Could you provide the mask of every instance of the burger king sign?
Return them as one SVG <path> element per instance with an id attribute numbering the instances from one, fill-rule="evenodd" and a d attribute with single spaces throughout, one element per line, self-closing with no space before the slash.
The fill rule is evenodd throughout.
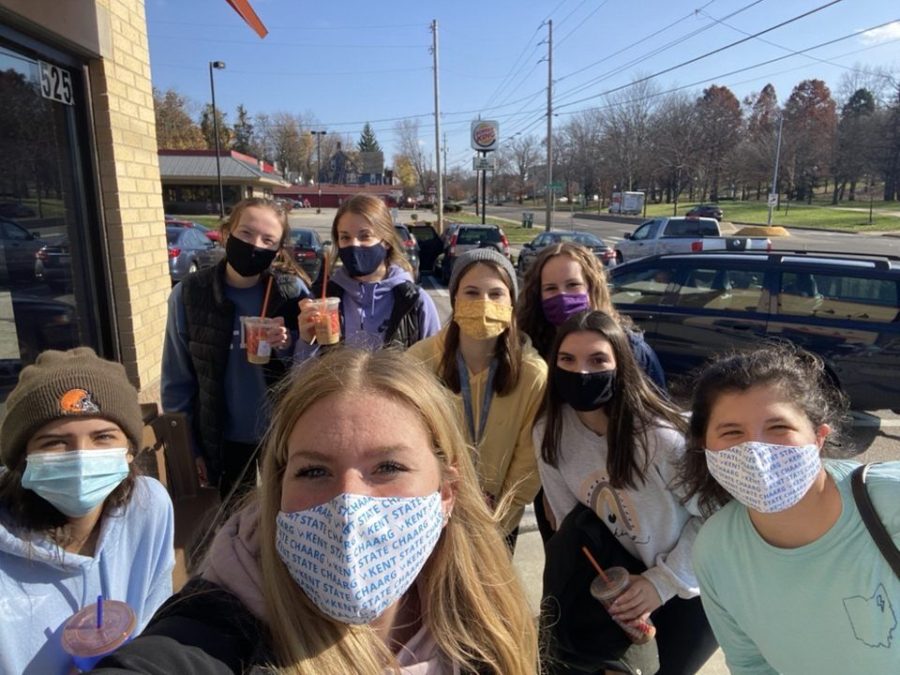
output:
<path id="1" fill-rule="evenodd" d="M 486 152 L 496 150 L 498 145 L 499 135 L 499 123 L 495 121 L 476 120 L 471 123 L 471 135 L 472 139 L 471 144 L 474 150 Z"/>

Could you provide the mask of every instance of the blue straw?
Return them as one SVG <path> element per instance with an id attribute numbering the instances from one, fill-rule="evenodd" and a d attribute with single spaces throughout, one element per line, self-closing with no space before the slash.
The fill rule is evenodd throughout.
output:
<path id="1" fill-rule="evenodd" d="M 102 595 L 99 595 L 97 601 L 97 629 L 102 628 L 103 620 L 103 599 Z"/>

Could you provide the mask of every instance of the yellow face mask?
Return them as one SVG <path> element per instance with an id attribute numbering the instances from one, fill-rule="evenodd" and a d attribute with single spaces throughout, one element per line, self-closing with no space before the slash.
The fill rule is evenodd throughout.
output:
<path id="1" fill-rule="evenodd" d="M 454 320 L 458 325 L 461 331 L 470 338 L 480 340 L 494 338 L 503 333 L 510 326 L 512 315 L 512 307 L 489 300 L 459 300 L 456 304 L 454 312 Z"/>

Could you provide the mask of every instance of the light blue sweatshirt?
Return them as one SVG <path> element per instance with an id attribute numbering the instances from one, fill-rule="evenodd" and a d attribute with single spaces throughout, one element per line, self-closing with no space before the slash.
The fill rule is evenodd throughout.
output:
<path id="1" fill-rule="evenodd" d="M 342 266 L 333 273 L 332 281 L 344 290 L 341 302 L 344 335 L 343 340 L 346 345 L 370 349 L 377 349 L 383 346 L 385 333 L 394 303 L 393 289 L 400 284 L 413 281 L 410 274 L 398 266 L 391 265 L 384 279 L 374 282 L 361 282 L 349 276 Z M 440 330 L 440 319 L 433 301 L 423 289 L 418 288 L 420 299 L 418 313 L 420 340 L 435 334 Z M 297 341 L 294 354 L 295 362 L 300 363 L 316 353 L 319 345 L 306 343 L 302 339 Z"/>
<path id="2" fill-rule="evenodd" d="M 45 538 L 27 541 L 11 528 L 6 515 L 0 512 L 0 675 L 63 675 L 71 672 L 71 659 L 62 649 L 60 640 L 63 624 L 76 611 L 95 602 L 98 596 L 127 602 L 137 615 L 137 631 L 142 631 L 155 611 L 172 594 L 172 573 L 174 565 L 172 503 L 164 487 L 154 478 L 138 477 L 130 500 L 125 507 L 104 516 L 93 557 L 67 553 Z"/>

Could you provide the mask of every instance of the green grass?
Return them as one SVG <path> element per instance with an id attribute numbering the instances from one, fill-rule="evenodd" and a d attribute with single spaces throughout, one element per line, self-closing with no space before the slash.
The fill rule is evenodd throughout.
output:
<path id="1" fill-rule="evenodd" d="M 173 217 L 177 219 L 181 219 L 199 223 L 210 229 L 218 229 L 220 221 L 219 216 L 203 215 L 174 215 Z"/>
<path id="2" fill-rule="evenodd" d="M 881 209 L 874 209 L 872 225 L 868 221 L 868 203 L 861 201 L 846 203 L 833 208 L 822 200 L 812 205 L 782 202 L 781 208 L 773 212 L 772 225 L 808 227 L 856 231 L 900 231 L 900 217 L 887 215 L 878 211 L 891 211 L 900 212 L 900 204 L 881 202 Z M 766 202 L 747 201 L 725 201 L 718 203 L 724 212 L 724 221 L 766 225 L 768 210 Z M 673 204 L 647 204 L 646 216 L 673 215 Z M 686 202 L 678 204 L 678 215 L 683 215 L 697 203 Z M 851 209 L 863 209 L 858 211 Z"/>

